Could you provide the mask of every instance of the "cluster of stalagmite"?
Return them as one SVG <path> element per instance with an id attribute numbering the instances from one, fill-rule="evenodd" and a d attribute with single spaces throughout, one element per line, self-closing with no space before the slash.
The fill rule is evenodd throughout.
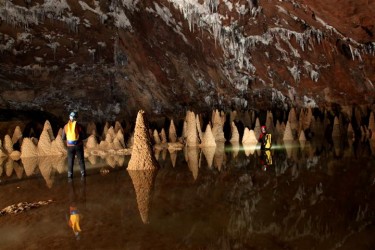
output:
<path id="1" fill-rule="evenodd" d="M 167 149 L 171 152 L 187 147 L 215 148 L 218 143 L 223 143 L 227 140 L 234 145 L 241 144 L 245 146 L 257 145 L 261 126 L 266 125 L 268 132 L 272 134 L 273 141 L 283 142 L 298 141 L 302 146 L 313 136 L 317 137 L 330 135 L 333 140 L 347 136 L 349 141 L 353 141 L 359 134 L 363 140 L 375 141 L 375 120 L 373 111 L 368 112 L 369 107 L 353 106 L 343 106 L 340 112 L 335 113 L 331 110 L 327 109 L 314 116 L 311 108 L 302 108 L 297 112 L 296 108 L 291 108 L 288 113 L 284 112 L 284 117 L 279 117 L 275 120 L 271 111 L 267 111 L 266 116 L 262 118 L 253 111 L 231 111 L 228 115 L 222 111 L 213 110 L 208 119 L 204 122 L 201 114 L 196 114 L 192 111 L 187 111 L 183 124 L 181 138 L 177 134 L 177 130 L 173 119 L 170 120 L 169 128 L 148 129 L 147 134 L 151 136 L 151 145 L 157 150 Z M 63 156 L 67 154 L 65 143 L 62 139 L 62 127 L 55 135 L 50 123 L 47 119 L 39 138 L 22 136 L 22 129 L 18 125 L 14 130 L 13 135 L 5 135 L 0 147 L 0 157 L 10 157 L 14 159 L 33 157 L 56 156 Z M 86 129 L 88 137 L 85 141 L 85 156 L 96 155 L 122 155 L 131 154 L 135 143 L 135 131 L 130 132 L 129 140 L 125 141 L 124 130 L 117 120 L 113 127 L 107 122 L 104 127 L 102 133 L 98 132 L 96 125 L 92 122 L 88 123 Z M 224 138 L 224 123 L 229 123 L 230 138 Z M 241 130 L 237 125 L 242 122 Z M 209 150 L 205 150 L 208 156 Z M 15 147 L 16 143 L 20 147 Z"/>

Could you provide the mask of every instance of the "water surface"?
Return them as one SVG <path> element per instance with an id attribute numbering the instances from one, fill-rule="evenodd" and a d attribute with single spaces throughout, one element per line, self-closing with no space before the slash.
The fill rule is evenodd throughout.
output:
<path id="1" fill-rule="evenodd" d="M 66 158 L 37 158 L 30 162 L 2 159 L 0 171 L 0 209 L 15 203 L 41 201 L 52 199 L 53 203 L 16 214 L 0 215 L 0 249 L 198 249 L 374 249 L 375 243 L 375 156 L 374 147 L 368 142 L 352 142 L 340 141 L 331 143 L 323 142 L 292 142 L 275 144 L 270 152 L 272 158 L 267 158 L 259 149 L 240 145 L 219 145 L 214 149 L 185 148 L 181 151 L 171 152 L 164 150 L 154 152 L 162 168 L 155 172 L 135 171 L 126 171 L 129 156 L 92 157 L 86 160 L 88 176 L 84 181 L 78 175 L 79 165 L 74 166 L 77 174 L 71 183 L 66 179 Z M 79 210 L 81 232 L 77 237 L 68 225 L 69 209 L 73 205 Z"/>

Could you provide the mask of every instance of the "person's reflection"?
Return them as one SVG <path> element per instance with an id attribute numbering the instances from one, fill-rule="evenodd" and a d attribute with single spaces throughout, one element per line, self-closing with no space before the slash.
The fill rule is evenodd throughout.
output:
<path id="1" fill-rule="evenodd" d="M 86 182 L 85 178 L 80 180 L 79 188 L 78 193 L 74 181 L 75 180 L 69 180 L 69 213 L 68 224 L 71 229 L 72 229 L 75 236 L 77 240 L 79 240 L 81 235 L 81 231 L 80 222 L 82 216 L 81 212 L 79 208 L 81 208 L 85 206 L 86 199 L 86 195 L 85 190 Z"/>
<path id="2" fill-rule="evenodd" d="M 272 164 L 272 155 L 270 150 L 261 150 L 260 157 L 260 162 L 261 168 L 263 171 L 267 171 Z"/>

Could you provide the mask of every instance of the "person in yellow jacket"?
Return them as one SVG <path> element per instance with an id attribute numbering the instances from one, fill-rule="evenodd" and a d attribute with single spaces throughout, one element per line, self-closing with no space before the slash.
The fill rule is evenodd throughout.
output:
<path id="1" fill-rule="evenodd" d="M 73 168 L 75 156 L 77 155 L 79 162 L 81 174 L 81 178 L 86 176 L 86 171 L 84 157 L 84 149 L 83 140 L 86 139 L 86 135 L 81 125 L 77 123 L 78 113 L 74 111 L 70 113 L 68 123 L 64 127 L 62 134 L 62 139 L 66 141 L 68 157 L 68 178 L 73 178 Z"/>

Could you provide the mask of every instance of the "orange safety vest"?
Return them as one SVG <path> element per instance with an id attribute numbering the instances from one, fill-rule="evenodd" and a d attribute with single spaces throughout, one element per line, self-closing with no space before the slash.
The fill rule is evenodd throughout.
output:
<path id="1" fill-rule="evenodd" d="M 67 139 L 67 143 L 70 144 L 76 145 L 78 141 L 79 137 L 79 133 L 78 133 L 76 125 L 76 121 L 69 121 L 67 125 L 66 126 L 66 131 L 65 131 Z"/>

